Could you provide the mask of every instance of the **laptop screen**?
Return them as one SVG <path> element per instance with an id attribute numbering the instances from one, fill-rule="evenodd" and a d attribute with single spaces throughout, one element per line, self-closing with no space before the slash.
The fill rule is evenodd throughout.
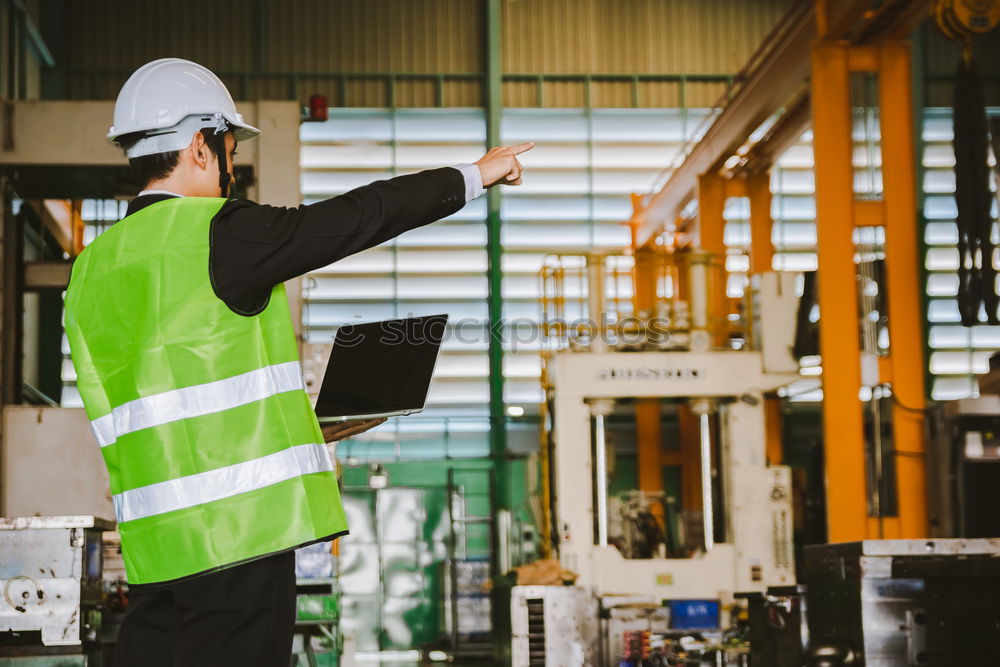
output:
<path id="1" fill-rule="evenodd" d="M 423 409 L 426 396 L 447 321 L 446 314 L 369 323 L 345 325 L 339 328 L 316 406 L 316 413 L 320 418 L 370 414 Z"/>

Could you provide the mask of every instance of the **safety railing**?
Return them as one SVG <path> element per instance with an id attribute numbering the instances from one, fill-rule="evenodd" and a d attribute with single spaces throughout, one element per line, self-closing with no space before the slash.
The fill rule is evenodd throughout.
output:
<path id="1" fill-rule="evenodd" d="M 550 255 L 545 257 L 540 274 L 540 324 L 543 354 L 564 350 L 584 351 L 639 350 L 689 350 L 736 349 L 746 346 L 749 340 L 748 314 L 742 302 L 725 297 L 726 272 L 723 257 L 695 251 L 625 255 Z"/>

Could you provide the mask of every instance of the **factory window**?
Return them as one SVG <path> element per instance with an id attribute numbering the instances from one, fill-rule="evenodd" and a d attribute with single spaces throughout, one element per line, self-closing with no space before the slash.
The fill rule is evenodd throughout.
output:
<path id="1" fill-rule="evenodd" d="M 800 139 L 782 154 L 771 170 L 772 210 L 772 242 L 774 249 L 772 269 L 782 271 L 809 271 L 817 268 L 815 216 L 815 182 L 813 170 L 812 133 L 807 130 Z M 734 298 L 742 297 L 748 283 L 749 253 L 751 238 L 749 220 L 749 200 L 745 197 L 732 197 L 727 200 L 723 215 L 726 222 L 724 240 L 727 250 L 726 267 L 728 274 L 727 295 Z"/>
<path id="2" fill-rule="evenodd" d="M 337 456 L 351 462 L 483 457 L 489 455 L 487 310 L 486 201 L 482 197 L 440 223 L 409 231 L 400 237 L 316 271 L 303 279 L 303 330 L 306 344 L 304 368 L 312 393 L 316 393 L 337 328 L 345 323 L 448 312 L 450 323 L 424 413 L 392 421 L 360 437 L 340 444 Z M 482 109 L 362 109 L 330 109 L 329 121 L 301 125 L 301 190 L 306 205 L 371 182 L 428 168 L 474 161 L 485 151 L 486 125 Z"/>
<path id="3" fill-rule="evenodd" d="M 776 270 L 793 271 L 809 271 L 817 269 L 816 234 L 815 178 L 813 169 L 812 132 L 807 130 L 799 141 L 784 152 L 772 170 L 771 187 L 773 193 L 772 204 L 772 216 L 773 220 L 772 237 L 775 253 L 772 267 Z"/>
<path id="4" fill-rule="evenodd" d="M 505 145 L 535 140 L 537 147 L 522 160 L 529 171 L 522 187 L 504 189 L 502 205 L 504 357 L 505 397 L 509 414 L 533 414 L 541 401 L 538 323 L 540 290 L 539 270 L 547 253 L 615 252 L 629 245 L 630 192 L 648 192 L 705 117 L 706 111 L 668 109 L 507 109 L 502 116 L 501 140 Z M 483 456 L 488 455 L 488 371 L 485 200 L 480 198 L 446 221 L 420 229 L 313 274 L 306 279 L 304 329 L 317 369 L 321 369 L 337 326 L 350 321 L 449 311 L 453 321 L 462 320 L 465 335 L 451 338 L 438 365 L 426 412 L 388 425 L 340 446 L 339 457 L 349 460 Z M 305 124 L 302 129 L 303 198 L 306 204 L 372 180 L 423 168 L 474 160 L 485 150 L 485 118 L 481 110 L 434 110 L 332 109 L 327 123 Z M 512 432 L 512 447 L 534 447 L 538 439 Z"/>
<path id="5" fill-rule="evenodd" d="M 532 416 L 540 402 L 539 273 L 545 255 L 621 251 L 629 246 L 630 193 L 651 191 L 670 174 L 666 169 L 705 125 L 708 109 L 506 109 L 501 121 L 501 141 L 507 145 L 534 140 L 538 146 L 522 158 L 527 170 L 524 186 L 503 189 L 502 205 L 504 356 L 505 396 L 509 414 Z M 347 322 L 441 312 L 463 322 L 463 336 L 450 336 L 436 371 L 426 412 L 392 422 L 340 446 L 338 455 L 344 460 L 366 461 L 487 456 L 488 452 L 488 373 L 485 199 L 480 198 L 447 220 L 414 231 L 307 276 L 304 285 L 307 378 L 321 374 L 336 327 Z M 485 116 L 480 109 L 331 109 L 329 121 L 302 125 L 302 193 L 307 204 L 379 178 L 476 159 L 485 148 Z M 808 133 L 782 157 L 773 173 L 775 268 L 789 270 L 815 269 L 815 237 L 811 137 Z M 733 198 L 725 210 L 731 296 L 743 294 L 749 238 L 747 201 Z M 537 440 L 513 424 L 511 447 L 534 447 Z"/>
<path id="6" fill-rule="evenodd" d="M 527 172 L 523 186 L 505 189 L 502 207 L 503 276 L 504 321 L 512 324 L 505 329 L 505 403 L 523 408 L 530 414 L 542 400 L 539 378 L 541 343 L 537 327 L 540 316 L 541 281 L 539 275 L 545 256 L 552 254 L 620 253 L 630 246 L 630 230 L 625 223 L 631 215 L 630 193 L 647 193 L 666 177 L 665 169 L 681 152 L 685 144 L 702 125 L 708 110 L 686 109 L 506 109 L 501 122 L 501 142 L 509 145 L 533 140 L 538 145 L 523 157 Z M 631 299 L 631 284 L 625 285 L 621 297 Z"/>

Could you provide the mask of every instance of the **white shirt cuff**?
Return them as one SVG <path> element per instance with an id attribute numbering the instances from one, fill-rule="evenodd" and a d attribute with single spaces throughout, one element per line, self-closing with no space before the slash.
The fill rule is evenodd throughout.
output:
<path id="1" fill-rule="evenodd" d="M 466 202 L 470 201 L 480 196 L 484 193 L 484 188 L 482 184 L 482 175 L 477 165 L 473 164 L 458 164 L 453 167 L 460 171 L 465 181 L 465 198 Z"/>

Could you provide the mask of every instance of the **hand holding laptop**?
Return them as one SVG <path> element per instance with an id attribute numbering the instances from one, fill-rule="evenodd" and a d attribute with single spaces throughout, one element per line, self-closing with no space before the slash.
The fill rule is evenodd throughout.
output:
<path id="1" fill-rule="evenodd" d="M 321 426 L 325 442 L 330 443 L 348 438 L 365 432 L 385 422 L 387 418 L 380 418 L 376 419 L 353 420 L 324 424 Z"/>

